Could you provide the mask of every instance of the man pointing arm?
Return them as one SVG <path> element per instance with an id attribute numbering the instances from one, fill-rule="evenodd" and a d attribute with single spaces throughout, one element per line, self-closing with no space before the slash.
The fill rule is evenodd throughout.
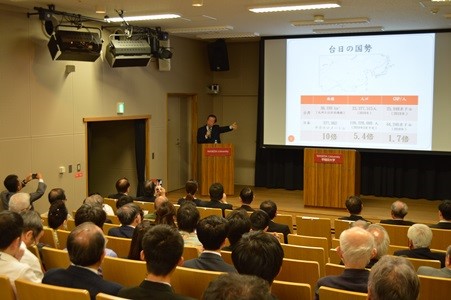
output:
<path id="1" fill-rule="evenodd" d="M 216 124 L 217 119 L 215 115 L 211 114 L 207 118 L 206 124 L 198 129 L 197 134 L 197 142 L 201 144 L 202 143 L 221 143 L 220 134 L 234 130 L 238 128 L 236 122 L 228 126 L 220 126 Z"/>

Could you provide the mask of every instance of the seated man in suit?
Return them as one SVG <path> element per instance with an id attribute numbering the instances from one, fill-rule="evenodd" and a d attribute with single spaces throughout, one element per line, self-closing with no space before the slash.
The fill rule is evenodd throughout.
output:
<path id="1" fill-rule="evenodd" d="M 438 277 L 451 278 L 451 245 L 447 247 L 447 248 L 445 260 L 445 267 L 438 269 L 427 266 L 420 266 L 418 269 L 418 275 L 422 275 Z"/>
<path id="2" fill-rule="evenodd" d="M 254 195 L 252 189 L 248 187 L 244 187 L 241 191 L 240 193 L 240 197 L 242 205 L 237 209 L 243 209 L 243 210 L 252 212 L 255 211 L 250 205 L 254 199 Z"/>
<path id="3" fill-rule="evenodd" d="M 362 220 L 368 222 L 369 222 L 360 215 L 362 211 L 363 207 L 363 203 L 360 197 L 358 196 L 351 196 L 346 199 L 346 200 L 345 204 L 347 209 L 350 214 L 350 216 L 345 217 L 341 217 L 338 219 L 352 221 Z"/>
<path id="4" fill-rule="evenodd" d="M 232 251 L 239 240 L 241 239 L 242 235 L 250 231 L 251 227 L 251 223 L 249 215 L 243 210 L 234 210 L 228 214 L 226 218 L 228 222 L 229 228 L 227 237 L 230 245 L 222 248 L 222 250 L 228 251 Z"/>
<path id="5" fill-rule="evenodd" d="M 223 213 L 223 216 L 225 216 L 224 210 L 227 209 L 233 209 L 232 205 L 227 203 L 226 194 L 224 193 L 224 189 L 222 184 L 220 183 L 213 183 L 210 187 L 209 189 L 210 201 L 204 201 L 203 204 L 204 207 L 215 208 L 221 208 Z"/>
<path id="6" fill-rule="evenodd" d="M 364 267 L 369 263 L 370 259 L 376 255 L 376 249 L 373 235 L 366 230 L 359 227 L 353 227 L 342 232 L 340 236 L 340 246 L 336 249 L 346 267 L 342 274 L 338 276 L 332 275 L 320 278 L 317 283 L 315 289 L 315 295 L 317 300 L 319 298 L 318 293 L 320 287 L 324 286 L 351 291 L 367 293 L 367 287 L 369 274 L 370 272 Z"/>
<path id="7" fill-rule="evenodd" d="M 419 279 L 411 263 L 404 258 L 391 256 L 383 256 L 380 260 L 371 270 L 368 282 L 368 300 L 401 299 L 418 299 L 420 287 Z"/>
<path id="8" fill-rule="evenodd" d="M 265 211 L 259 209 L 255 211 L 250 215 L 251 227 L 252 231 L 262 231 L 266 232 L 268 230 L 270 219 L 268 215 Z"/>
<path id="9" fill-rule="evenodd" d="M 202 297 L 203 300 L 229 300 L 244 299 L 273 300 L 274 298 L 270 292 L 268 282 L 256 276 L 228 273 L 219 276 L 214 280 L 210 282 Z"/>
<path id="10" fill-rule="evenodd" d="M 439 204 L 438 208 L 439 210 L 438 215 L 439 213 L 439 222 L 436 224 L 430 226 L 431 228 L 446 229 L 451 229 L 451 200 L 444 200 Z"/>
<path id="11" fill-rule="evenodd" d="M 412 258 L 424 259 L 435 260 L 439 260 L 441 263 L 441 267 L 445 267 L 445 254 L 442 253 L 432 252 L 429 247 L 432 241 L 433 234 L 431 229 L 427 225 L 421 224 L 415 224 L 410 226 L 407 233 L 409 250 L 399 250 L 394 252 L 394 255 L 399 256 L 404 256 Z"/>
<path id="12" fill-rule="evenodd" d="M 101 229 L 93 223 L 89 222 L 85 222 L 74 229 L 69 235 L 67 242 L 67 248 L 70 260 L 72 264 L 66 269 L 57 268 L 49 270 L 44 274 L 43 283 L 73 288 L 84 289 L 89 291 L 91 300 L 95 300 L 97 293 L 104 293 L 112 295 L 117 295 L 122 286 L 116 283 L 105 280 L 98 274 L 99 267 L 101 266 L 105 253 L 106 240 Z"/>
<path id="13" fill-rule="evenodd" d="M 257 276 L 267 281 L 271 285 L 275 278 L 279 273 L 283 262 L 284 252 L 278 240 L 273 236 L 261 231 L 251 231 L 251 232 L 244 234 L 237 244 L 232 252 L 232 261 L 238 273 Z"/>
<path id="14" fill-rule="evenodd" d="M 391 208 L 391 215 L 392 219 L 381 220 L 380 223 L 390 224 L 395 225 L 399 225 L 410 226 L 416 223 L 413 222 L 404 220 L 404 218 L 407 214 L 408 212 L 408 208 L 407 204 L 401 201 L 396 201 L 392 203 Z"/>
<path id="15" fill-rule="evenodd" d="M 277 207 L 276 203 L 271 200 L 265 200 L 267 201 L 263 201 L 260 205 L 260 209 L 266 212 L 270 219 L 267 232 L 276 232 L 283 233 L 284 237 L 284 242 L 288 244 L 288 236 L 291 232 L 291 230 L 287 225 L 283 224 L 276 223 L 272 220 L 276 217 L 277 213 Z"/>
<path id="16" fill-rule="evenodd" d="M 118 193 L 108 195 L 108 197 L 106 198 L 118 199 L 122 196 L 125 195 L 129 195 L 130 188 L 130 184 L 127 178 L 123 177 L 123 178 L 118 179 L 115 185 L 117 192 Z"/>
<path id="17" fill-rule="evenodd" d="M 232 265 L 228 264 L 222 259 L 220 251 L 224 245 L 228 232 L 228 224 L 226 219 L 215 215 L 212 215 L 200 220 L 197 226 L 197 234 L 199 239 L 203 246 L 204 250 L 198 258 L 185 261 L 183 265 L 185 267 L 210 271 L 229 272 L 236 272 L 236 269 Z"/>
<path id="18" fill-rule="evenodd" d="M 190 298 L 175 294 L 171 286 L 171 276 L 177 266 L 181 265 L 183 262 L 182 254 L 184 245 L 182 237 L 175 228 L 163 224 L 161 225 L 156 225 L 148 230 L 144 235 L 142 242 L 143 249 L 141 252 L 141 259 L 146 261 L 147 273 L 146 277 L 139 286 L 124 288 L 118 292 L 120 297 L 137 300 L 150 300 L 154 299 L 181 300 Z"/>
<path id="19" fill-rule="evenodd" d="M 113 236 L 125 238 L 132 238 L 135 227 L 142 221 L 142 217 L 141 213 L 142 211 L 138 205 L 134 203 L 128 203 L 119 208 L 117 212 L 118 217 L 120 222 L 121 222 L 121 226 L 112 228 L 108 231 L 108 235 Z"/>

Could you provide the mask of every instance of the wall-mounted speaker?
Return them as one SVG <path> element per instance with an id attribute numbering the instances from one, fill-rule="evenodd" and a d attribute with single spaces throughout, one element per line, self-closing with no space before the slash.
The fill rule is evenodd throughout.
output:
<path id="1" fill-rule="evenodd" d="M 208 44 L 208 55 L 210 67 L 211 72 L 212 71 L 228 71 L 229 69 L 229 64 L 227 47 L 226 43 L 224 39 L 218 39 L 217 41 Z"/>

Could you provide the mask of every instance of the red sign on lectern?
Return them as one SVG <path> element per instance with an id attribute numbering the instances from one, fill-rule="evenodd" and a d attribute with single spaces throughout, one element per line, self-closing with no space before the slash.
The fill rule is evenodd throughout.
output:
<path id="1" fill-rule="evenodd" d="M 231 148 L 225 147 L 217 147 L 213 148 L 205 148 L 205 156 L 231 156 Z"/>
<path id="2" fill-rule="evenodd" d="M 343 155 L 341 154 L 321 154 L 315 153 L 314 160 L 315 163 L 325 163 L 338 164 L 342 164 L 343 162 Z"/>

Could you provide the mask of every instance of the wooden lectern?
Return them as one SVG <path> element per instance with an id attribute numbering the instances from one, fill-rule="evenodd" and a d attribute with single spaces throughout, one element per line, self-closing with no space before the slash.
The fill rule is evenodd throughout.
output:
<path id="1" fill-rule="evenodd" d="M 228 195 L 234 195 L 234 148 L 232 144 L 200 144 L 200 173 L 198 178 L 200 178 L 200 189 L 201 195 L 209 195 L 209 188 L 212 183 L 219 182 L 224 186 L 224 192 Z"/>
<path id="2" fill-rule="evenodd" d="M 360 194 L 360 159 L 359 154 L 356 150 L 338 149 L 306 148 L 304 151 L 304 205 L 318 207 L 345 208 L 345 201 L 348 196 Z"/>

